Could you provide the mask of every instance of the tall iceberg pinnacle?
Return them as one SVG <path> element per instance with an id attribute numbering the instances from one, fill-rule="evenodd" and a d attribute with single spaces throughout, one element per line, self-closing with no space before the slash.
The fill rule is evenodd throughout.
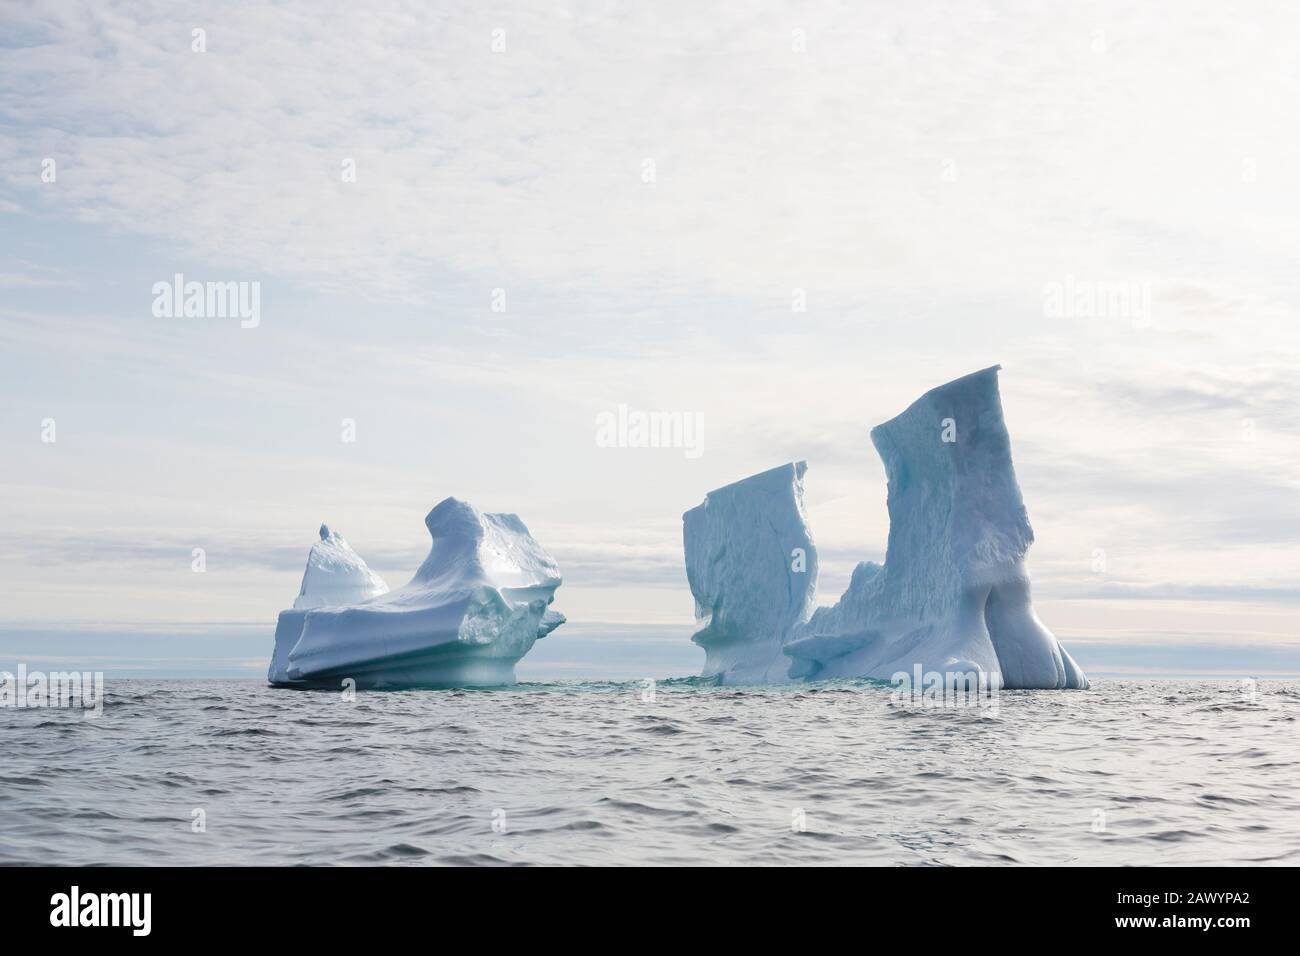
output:
<path id="1" fill-rule="evenodd" d="M 389 588 L 381 578 L 372 572 L 361 557 L 352 549 L 341 535 L 322 523 L 320 530 L 320 541 L 314 544 L 310 551 L 299 594 L 292 605 L 296 609 L 307 609 L 316 607 L 357 603 L 388 592 Z"/>
<path id="2" fill-rule="evenodd" d="M 885 564 L 863 562 L 855 569 L 848 589 L 836 605 L 807 614 L 813 592 L 798 612 L 791 613 L 789 574 L 776 574 L 777 542 L 768 537 L 802 519 L 802 463 L 784 467 L 797 473 L 796 507 L 760 490 L 776 469 L 710 493 L 705 504 L 684 516 L 688 577 L 698 604 L 733 606 L 731 618 L 746 625 L 727 630 L 727 654 L 714 656 L 704 630 L 695 638 L 709 653 L 704 672 L 729 682 L 866 677 L 889 679 L 901 671 L 980 672 L 1007 688 L 1087 688 L 1087 677 L 1033 612 L 1025 556 L 1034 539 L 1015 474 L 999 395 L 996 366 L 963 377 L 927 392 L 898 416 L 872 430 L 871 437 L 887 471 L 890 527 Z M 745 542 L 746 549 L 701 548 L 696 513 L 724 494 L 738 527 L 710 529 L 712 539 Z M 696 582 L 725 582 L 707 589 Z M 733 609 L 752 602 L 764 608 Z"/>
<path id="3" fill-rule="evenodd" d="M 803 510 L 803 477 L 807 465 L 802 461 L 781 466 L 709 493 L 702 504 L 684 514 L 684 540 L 689 584 L 695 598 L 697 619 L 703 626 L 692 639 L 706 650 L 705 676 L 720 676 L 731 682 L 760 682 L 781 680 L 790 663 L 779 652 L 796 624 L 806 621 L 816 598 L 817 556 Z"/>
<path id="4" fill-rule="evenodd" d="M 537 641 L 564 622 L 564 616 L 548 608 L 562 579 L 558 567 L 515 514 L 484 514 L 466 502 L 448 497 L 431 510 L 424 521 L 432 539 L 431 552 L 405 587 L 345 603 L 298 605 L 280 614 L 268 682 L 278 686 L 337 686 L 350 677 L 358 688 L 489 686 L 514 683 L 514 665 Z M 350 574 L 353 579 L 365 563 L 348 548 Z M 309 595 L 308 583 L 317 579 L 310 560 L 301 598 Z M 323 525 L 321 548 L 333 534 Z"/>

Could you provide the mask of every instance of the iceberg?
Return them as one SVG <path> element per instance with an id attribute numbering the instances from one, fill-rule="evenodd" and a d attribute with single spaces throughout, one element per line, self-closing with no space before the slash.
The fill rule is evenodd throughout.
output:
<path id="1" fill-rule="evenodd" d="M 320 528 L 320 541 L 314 544 L 310 551 L 299 594 L 292 606 L 296 609 L 357 603 L 388 592 L 389 588 L 379 576 L 373 573 L 341 535 L 322 524 Z"/>
<path id="2" fill-rule="evenodd" d="M 448 497 L 431 510 L 424 521 L 433 542 L 428 556 L 407 585 L 390 592 L 338 535 L 322 525 L 320 542 L 312 548 L 298 601 L 279 615 L 268 682 L 277 687 L 337 687 L 350 678 L 357 688 L 422 688 L 507 685 L 515 682 L 514 665 L 542 638 L 566 621 L 563 615 L 549 608 L 562 579 L 558 566 L 515 514 L 484 514 L 468 503 Z"/>
<path id="3" fill-rule="evenodd" d="M 816 599 L 817 555 L 803 510 L 803 479 L 807 463 L 800 461 L 778 467 L 708 493 L 703 503 L 683 514 L 685 557 L 689 585 L 695 599 L 696 619 L 704 626 L 691 638 L 707 652 L 703 677 L 718 677 L 729 683 L 764 683 L 784 680 L 790 663 L 780 652 L 796 625 L 807 620 Z"/>
<path id="4" fill-rule="evenodd" d="M 873 429 L 870 436 L 887 472 L 890 528 L 884 565 L 864 561 L 855 568 L 848 589 L 834 606 L 815 608 L 816 560 L 802 505 L 804 462 L 783 466 L 709 493 L 703 504 L 684 514 L 684 539 L 688 577 L 702 627 L 692 639 L 706 650 L 705 674 L 728 684 L 864 677 L 891 680 L 899 673 L 978 674 L 992 686 L 1011 688 L 1088 688 L 1087 677 L 1033 611 L 1025 559 L 1034 538 L 1014 471 L 994 366 L 930 390 L 895 418 Z M 801 572 L 790 553 L 798 547 L 808 552 Z"/>

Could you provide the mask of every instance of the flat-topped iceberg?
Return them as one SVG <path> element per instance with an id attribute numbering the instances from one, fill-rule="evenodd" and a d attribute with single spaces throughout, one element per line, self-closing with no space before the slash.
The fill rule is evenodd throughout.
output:
<path id="1" fill-rule="evenodd" d="M 808 619 L 815 601 L 817 581 L 817 555 L 804 514 L 802 496 L 806 464 L 801 461 L 772 469 L 709 493 L 702 504 L 683 514 L 685 557 L 689 584 L 695 599 L 697 620 L 703 625 L 692 639 L 707 651 L 703 676 L 719 676 L 730 683 L 759 683 L 785 680 L 790 663 L 780 652 L 796 625 Z"/>
<path id="2" fill-rule="evenodd" d="M 337 583 L 309 560 L 302 591 L 294 608 L 280 613 L 268 681 L 279 687 L 338 687 L 350 677 L 358 688 L 396 688 L 503 685 L 515 682 L 514 665 L 540 639 L 564 622 L 564 616 L 548 608 L 562 579 L 557 565 L 515 514 L 484 514 L 467 503 L 449 497 L 433 508 L 424 521 L 432 539 L 431 552 L 406 586 L 390 592 L 341 538 L 322 526 L 322 542 L 311 549 L 347 549 L 327 554 L 339 571 Z M 359 599 L 336 602 L 336 597 L 353 594 L 361 582 L 384 589 Z"/>
<path id="3" fill-rule="evenodd" d="M 1012 688 L 1087 688 L 1087 677 L 1033 612 L 1025 556 L 1034 539 L 1014 471 L 994 366 L 929 391 L 897 417 L 873 429 L 870 435 L 887 471 L 890 529 L 885 564 L 863 562 L 854 570 L 849 587 L 836 605 L 814 610 L 816 560 L 802 505 L 804 463 L 783 466 L 714 491 L 683 517 L 688 577 L 704 627 L 692 638 L 706 649 L 705 673 L 726 683 L 867 677 L 889 680 L 899 673 L 980 673 L 991 685 Z M 808 552 L 800 571 L 798 549 Z"/>

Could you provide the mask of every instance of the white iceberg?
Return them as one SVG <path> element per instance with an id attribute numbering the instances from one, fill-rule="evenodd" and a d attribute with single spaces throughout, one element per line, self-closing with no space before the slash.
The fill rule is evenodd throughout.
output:
<path id="1" fill-rule="evenodd" d="M 704 504 L 683 515 L 688 577 L 704 627 L 692 638 L 706 649 L 705 673 L 726 683 L 867 677 L 889 680 L 899 673 L 982 673 L 990 684 L 1010 688 L 1087 688 L 1087 677 L 1033 612 L 1024 560 L 1034 539 L 1014 472 L 994 366 L 929 391 L 898 416 L 872 430 L 871 438 L 887 469 L 890 528 L 885 564 L 862 562 L 854 571 L 849 588 L 835 606 L 813 610 L 816 564 L 802 506 L 803 462 L 769 471 L 710 493 Z M 796 571 L 790 555 L 799 546 L 809 550 L 805 571 Z"/>
<path id="2" fill-rule="evenodd" d="M 388 592 L 389 588 L 383 580 L 372 571 L 341 535 L 322 524 L 320 528 L 320 540 L 310 550 L 301 588 L 293 607 L 300 610 L 325 606 L 335 606 L 358 603 Z"/>
<path id="3" fill-rule="evenodd" d="M 772 469 L 709 493 L 702 504 L 683 514 L 685 558 L 689 584 L 695 599 L 697 620 L 704 625 L 692 639 L 707 651 L 703 676 L 723 678 L 728 683 L 776 682 L 785 679 L 791 661 L 780 653 L 796 625 L 808 619 L 816 599 L 817 555 L 803 511 L 803 477 L 807 465 L 801 461 Z"/>
<path id="4" fill-rule="evenodd" d="M 540 639 L 564 622 L 564 615 L 548 609 L 561 582 L 560 569 L 515 514 L 484 514 L 469 504 L 450 497 L 433 508 L 424 521 L 433 540 L 430 553 L 406 586 L 390 592 L 345 543 L 330 557 L 329 568 L 347 571 L 328 578 L 309 561 L 300 598 L 313 602 L 280 613 L 268 679 L 273 686 L 338 687 L 350 677 L 358 688 L 396 688 L 505 685 L 515 682 L 514 665 Z M 354 592 L 363 585 L 384 589 L 355 601 L 335 603 L 336 595 Z M 313 547 L 313 557 L 324 544 L 329 530 L 322 527 L 322 543 Z"/>

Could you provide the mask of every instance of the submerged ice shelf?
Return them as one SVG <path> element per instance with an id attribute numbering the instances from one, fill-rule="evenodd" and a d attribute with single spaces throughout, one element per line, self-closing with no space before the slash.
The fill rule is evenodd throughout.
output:
<path id="1" fill-rule="evenodd" d="M 431 510 L 424 521 L 432 539 L 431 552 L 406 586 L 391 592 L 339 535 L 322 526 L 321 540 L 311 549 L 299 599 L 279 616 L 268 679 L 274 686 L 337 687 L 349 677 L 361 688 L 488 686 L 514 683 L 514 665 L 540 639 L 565 622 L 564 616 L 549 608 L 562 577 L 556 564 L 515 514 L 484 514 L 466 502 L 448 497 Z"/>
<path id="2" fill-rule="evenodd" d="M 890 527 L 885 564 L 860 562 L 837 605 L 815 609 L 817 561 L 803 506 L 804 461 L 784 465 L 710 492 L 702 504 L 684 514 L 684 541 L 688 578 L 702 626 L 693 639 L 707 651 L 704 674 L 732 684 L 861 677 L 888 679 L 900 671 L 979 672 L 1007 688 L 1087 688 L 1087 677 L 1033 611 L 1025 559 L 1033 538 L 1011 457 L 994 366 L 930 390 L 897 417 L 873 429 L 870 436 L 887 470 Z"/>

